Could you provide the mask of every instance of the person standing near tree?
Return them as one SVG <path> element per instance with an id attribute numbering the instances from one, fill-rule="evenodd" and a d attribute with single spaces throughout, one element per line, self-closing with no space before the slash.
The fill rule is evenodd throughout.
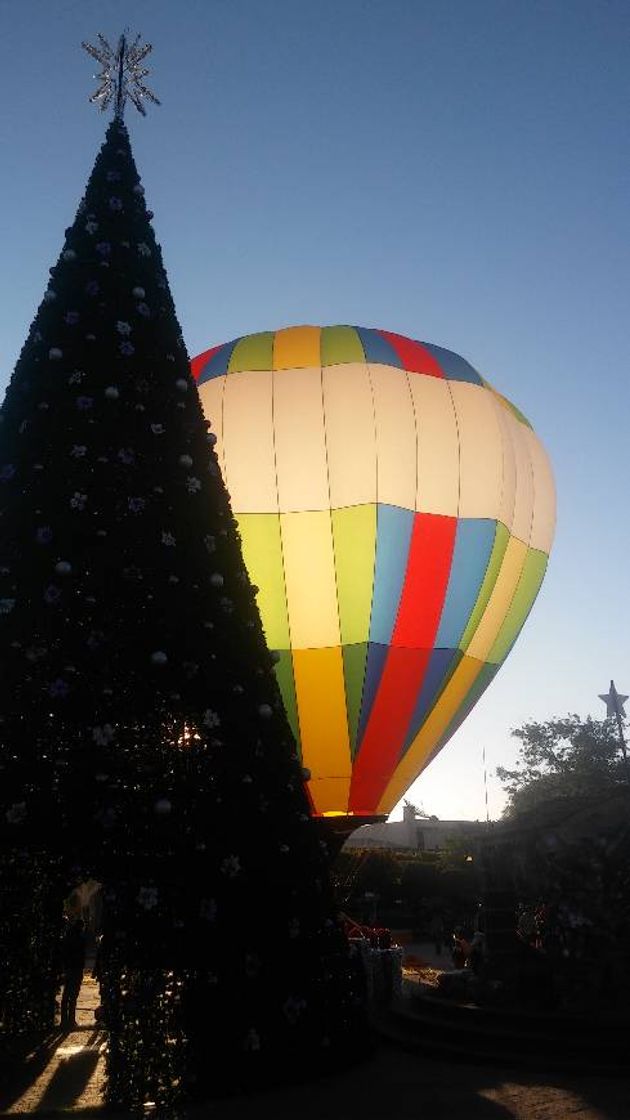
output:
<path id="1" fill-rule="evenodd" d="M 83 977 L 86 951 L 86 939 L 84 922 L 80 919 L 75 919 L 67 928 L 63 937 L 61 954 L 63 970 L 63 989 L 61 1003 L 61 1029 L 71 1029 L 77 1026 L 76 1019 L 76 1005 Z"/>

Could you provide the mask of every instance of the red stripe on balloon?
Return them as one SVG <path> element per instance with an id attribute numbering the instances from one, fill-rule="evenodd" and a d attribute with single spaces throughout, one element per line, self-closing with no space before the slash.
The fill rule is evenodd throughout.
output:
<path id="1" fill-rule="evenodd" d="M 419 650 L 391 647 L 389 651 L 377 693 L 354 766 L 349 798 L 349 812 L 372 816 L 398 761 L 413 713 L 417 696 L 422 684 L 432 649 Z"/>
<path id="2" fill-rule="evenodd" d="M 394 333 L 380 330 L 378 332 L 393 348 L 402 362 L 405 370 L 424 374 L 444 379 L 445 374 L 435 357 L 420 343 Z"/>
<path id="3" fill-rule="evenodd" d="M 190 362 L 192 375 L 196 381 L 198 380 L 205 367 L 215 354 L 221 349 L 221 345 L 218 345 L 192 358 Z"/>
<path id="4" fill-rule="evenodd" d="M 360 748 L 354 764 L 349 803 L 350 812 L 373 814 L 402 753 L 415 707 L 432 653 L 449 579 L 457 524 L 457 518 L 431 514 L 416 514 L 414 521 L 404 584 L 390 648 Z"/>
<path id="5" fill-rule="evenodd" d="M 414 522 L 406 572 L 397 616 L 391 640 L 391 646 L 421 649 L 433 647 L 445 598 L 451 567 L 458 518 L 432 514 L 417 514 Z"/>

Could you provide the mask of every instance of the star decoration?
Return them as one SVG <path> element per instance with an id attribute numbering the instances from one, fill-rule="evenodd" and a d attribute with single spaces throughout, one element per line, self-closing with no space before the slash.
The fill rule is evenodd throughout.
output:
<path id="1" fill-rule="evenodd" d="M 143 103 L 147 99 L 158 106 L 160 102 L 156 96 L 144 83 L 143 79 L 148 75 L 149 70 L 141 64 L 153 49 L 151 44 L 141 44 L 141 36 L 137 35 L 133 42 L 129 42 L 125 33 L 121 35 L 116 46 L 112 47 L 100 32 L 97 36 L 97 46 L 83 41 L 82 46 L 102 67 L 100 73 L 95 76 L 99 84 L 98 88 L 89 98 L 90 103 L 97 104 L 103 112 L 113 103 L 115 118 L 122 119 L 126 102 L 128 98 L 144 117 L 147 113 Z"/>
<path id="2" fill-rule="evenodd" d="M 610 689 L 608 694 L 598 694 L 600 699 L 605 703 L 607 707 L 606 718 L 621 717 L 625 717 L 625 712 L 624 708 L 625 702 L 629 699 L 628 695 L 619 694 L 616 689 L 613 681 L 610 681 Z"/>

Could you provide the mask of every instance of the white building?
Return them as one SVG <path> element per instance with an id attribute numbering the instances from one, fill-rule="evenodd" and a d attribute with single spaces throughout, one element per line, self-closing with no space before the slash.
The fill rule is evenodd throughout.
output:
<path id="1" fill-rule="evenodd" d="M 454 842 L 464 844 L 469 840 L 471 844 L 482 836 L 487 828 L 484 822 L 460 820 L 444 821 L 434 816 L 429 817 L 421 816 L 413 805 L 405 804 L 403 811 L 403 820 L 362 826 L 353 833 L 344 844 L 344 850 L 363 849 L 409 850 L 418 851 L 439 851 L 449 846 Z"/>

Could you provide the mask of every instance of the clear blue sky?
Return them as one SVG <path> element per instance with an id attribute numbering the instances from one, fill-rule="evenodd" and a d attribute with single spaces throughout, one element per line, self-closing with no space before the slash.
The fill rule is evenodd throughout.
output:
<path id="1" fill-rule="evenodd" d="M 164 103 L 145 120 L 129 110 L 132 138 L 190 354 L 244 333 L 304 322 L 376 325 L 452 348 L 465 356 L 529 416 L 553 459 L 559 498 L 558 534 L 548 575 L 532 615 L 510 658 L 469 719 L 409 795 L 443 818 L 483 816 L 481 746 L 487 745 L 491 814 L 499 815 L 503 794 L 491 771 L 514 758 L 511 727 L 571 711 L 603 715 L 598 696 L 613 675 L 620 690 L 630 691 L 627 495 L 630 397 L 629 208 L 630 5 L 622 0 L 116 0 L 0 0 L 0 249 L 0 379 L 6 384 L 93 162 L 106 122 L 87 102 L 95 66 L 79 46 L 100 31 L 113 39 L 126 24 L 154 43 L 152 85 Z"/>

